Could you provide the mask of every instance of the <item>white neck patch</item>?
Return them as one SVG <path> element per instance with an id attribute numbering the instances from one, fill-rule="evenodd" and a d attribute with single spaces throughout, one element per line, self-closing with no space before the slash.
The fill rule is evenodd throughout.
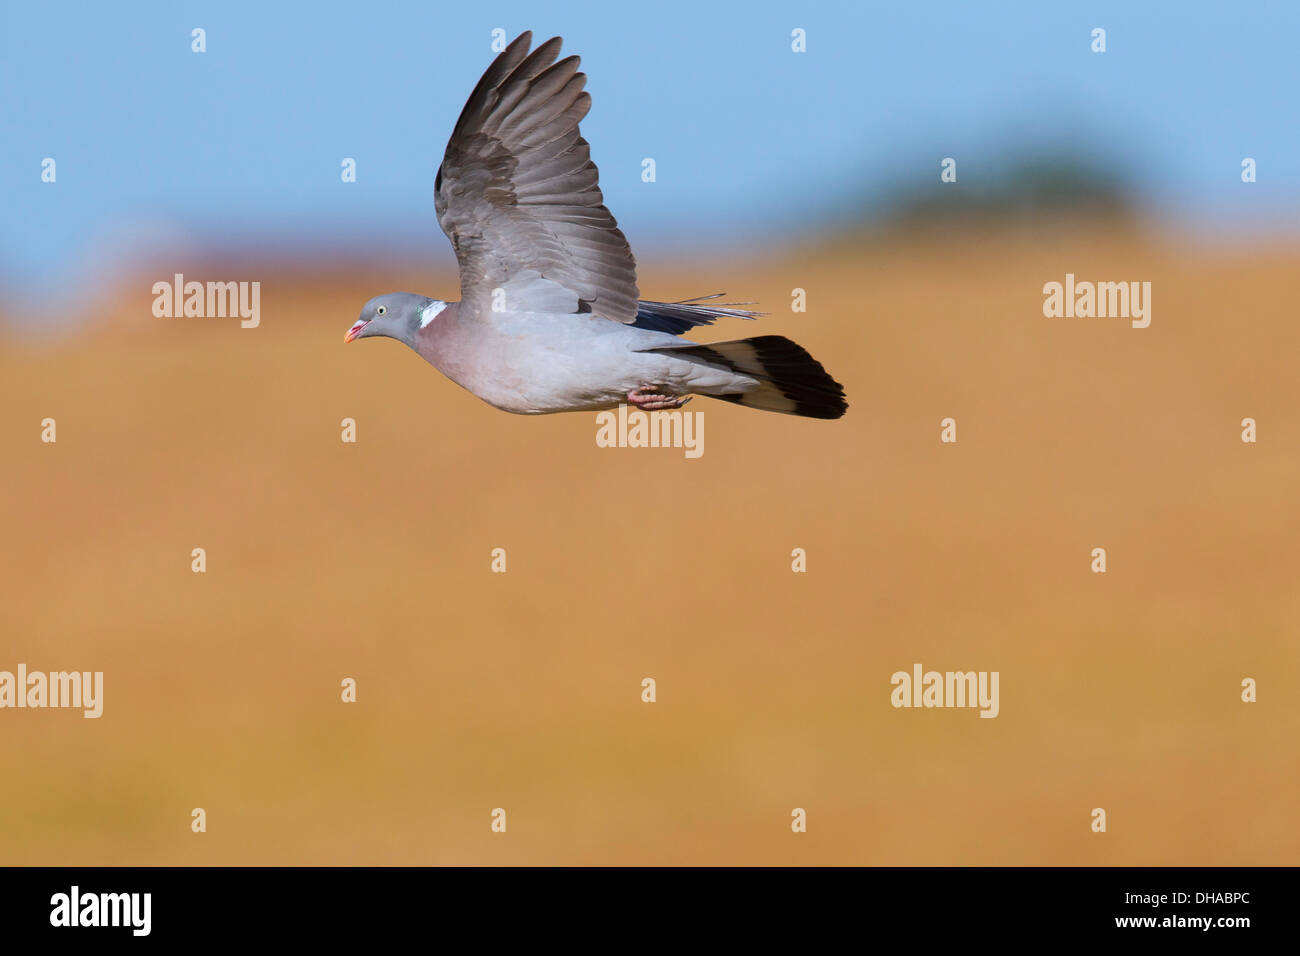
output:
<path id="1" fill-rule="evenodd" d="M 434 300 L 420 312 L 420 323 L 419 327 L 422 329 L 428 326 L 447 306 L 446 301 Z"/>

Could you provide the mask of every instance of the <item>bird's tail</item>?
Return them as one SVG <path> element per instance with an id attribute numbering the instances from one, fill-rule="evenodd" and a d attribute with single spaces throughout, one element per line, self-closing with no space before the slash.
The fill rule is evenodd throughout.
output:
<path id="1" fill-rule="evenodd" d="M 722 366 L 759 380 L 761 384 L 757 389 L 741 393 L 709 395 L 739 405 L 799 416 L 826 419 L 839 419 L 848 408 L 844 390 L 805 349 L 783 336 L 766 335 L 734 341 L 661 350 L 677 356 L 687 355 L 710 364 Z"/>

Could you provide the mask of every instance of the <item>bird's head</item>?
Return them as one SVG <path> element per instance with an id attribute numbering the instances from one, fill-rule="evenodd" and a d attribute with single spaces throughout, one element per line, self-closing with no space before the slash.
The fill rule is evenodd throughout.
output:
<path id="1" fill-rule="evenodd" d="M 345 342 L 364 337 L 381 336 L 394 338 L 414 348 L 417 331 L 430 323 L 445 307 L 448 303 L 425 296 L 402 292 L 380 295 L 365 304 L 358 319 L 345 334 Z"/>

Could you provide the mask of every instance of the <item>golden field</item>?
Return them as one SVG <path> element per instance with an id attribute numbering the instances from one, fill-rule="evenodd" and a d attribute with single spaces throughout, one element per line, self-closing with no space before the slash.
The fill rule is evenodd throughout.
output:
<path id="1" fill-rule="evenodd" d="M 153 318 L 150 275 L 131 283 L 98 320 L 68 336 L 19 335 L 13 313 L 0 328 L 0 436 L 3 440 L 0 669 L 104 671 L 104 717 L 65 710 L 0 710 L 0 864 L 1295 864 L 1300 861 L 1300 402 L 1296 300 L 1300 248 L 1197 246 L 1159 233 L 1103 226 L 845 241 L 747 260 L 641 263 L 641 294 L 664 300 L 723 290 L 772 314 L 695 331 L 698 342 L 779 332 L 803 344 L 846 386 L 851 410 L 837 423 L 790 418 L 699 398 L 687 410 L 705 412 L 705 451 L 597 448 L 594 414 L 513 417 L 479 402 L 394 341 L 341 342 L 365 299 L 396 288 L 456 298 L 451 272 L 185 267 L 187 279 L 260 279 L 262 321 Z M 918 662 L 931 670 L 999 670 L 1001 715 L 891 707 L 889 676 Z M 1042 317 L 1044 282 L 1079 279 L 1151 281 L 1153 321 Z M 1108 573 L 1090 573 L 1092 548 L 1107 548 Z M 808 313 L 789 311 L 793 287 L 807 289 Z M 1259 443 L 1240 441 L 1242 418 L 1258 421 Z M 489 572 L 494 547 L 507 549 L 508 573 Z M 1258 680 L 1258 703 L 1240 701 L 1242 678 Z M 940 443 L 940 420 L 952 416 L 959 442 Z M 340 702 L 342 678 L 357 679 L 358 702 Z M 808 833 L 791 833 L 793 807 L 807 809 Z M 40 442 L 43 418 L 57 419 L 57 444 Z M 1106 808 L 1107 833 L 1090 832 L 1092 808 Z M 357 444 L 340 441 L 342 418 L 357 420 Z M 808 573 L 791 573 L 794 547 L 807 549 Z M 190 832 L 193 807 L 206 809 L 207 833 Z M 508 833 L 490 832 L 495 807 L 507 810 Z M 207 573 L 191 572 L 193 548 L 207 549 Z M 640 701 L 645 676 L 657 680 L 658 702 Z"/>

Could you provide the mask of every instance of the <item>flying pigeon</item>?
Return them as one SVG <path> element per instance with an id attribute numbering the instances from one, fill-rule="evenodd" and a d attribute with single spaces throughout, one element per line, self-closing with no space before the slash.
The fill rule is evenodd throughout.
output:
<path id="1" fill-rule="evenodd" d="M 840 418 L 847 408 L 843 389 L 806 350 L 784 336 L 768 335 L 705 345 L 679 337 L 690 329 L 726 317 L 753 318 L 758 314 L 704 297 L 673 302 L 640 301 L 633 253 L 603 199 L 587 142 L 578 127 L 592 105 L 576 55 L 557 60 L 563 39 L 554 36 L 530 52 L 531 32 L 524 32 L 497 55 L 477 84 L 458 118 L 435 180 L 435 207 L 439 225 L 452 243 L 459 264 L 461 299 L 457 303 L 405 292 L 384 294 L 367 302 L 344 340 L 385 336 L 406 344 L 450 379 L 497 408 L 522 415 L 611 408 L 627 402 L 643 410 L 679 408 L 695 393 L 758 409 L 823 419 Z"/>

